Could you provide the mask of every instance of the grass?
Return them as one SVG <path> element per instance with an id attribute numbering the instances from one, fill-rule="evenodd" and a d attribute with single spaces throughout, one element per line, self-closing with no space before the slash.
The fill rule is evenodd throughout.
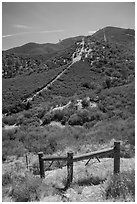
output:
<path id="1" fill-rule="evenodd" d="M 18 159 L 18 161 L 14 160 L 14 162 L 10 163 L 4 164 L 5 167 L 3 173 L 3 199 L 7 198 L 8 199 L 12 198 L 14 202 L 21 201 L 60 201 L 66 200 L 67 201 L 86 201 L 105 201 L 114 200 L 112 201 L 121 200 L 134 200 L 134 165 L 135 161 L 134 158 L 126 159 L 121 157 L 120 163 L 120 167 L 121 175 L 120 179 L 120 189 L 123 194 L 118 197 L 111 196 L 111 195 L 115 189 L 115 185 L 119 182 L 114 182 L 117 180 L 113 176 L 113 158 L 108 158 L 100 159 L 100 163 L 95 159 L 91 159 L 91 161 L 85 166 L 86 161 L 82 161 L 74 163 L 74 167 L 73 180 L 72 185 L 64 192 L 60 191 L 65 187 L 66 178 L 67 176 L 66 171 L 66 167 L 60 168 L 59 164 L 55 164 L 50 170 L 45 172 L 45 178 L 41 184 L 38 174 L 39 173 L 38 166 L 38 159 L 37 155 L 30 154 L 28 155 L 29 165 L 32 166 L 32 170 L 30 174 L 26 168 L 25 160 Z M 71 148 L 66 148 L 66 149 L 54 154 L 55 155 L 61 154 L 62 155 L 66 155 L 69 150 L 75 151 Z M 87 145 L 84 149 L 91 151 L 93 150 L 93 146 L 89 146 Z M 45 170 L 49 164 L 45 161 Z M 124 192 L 127 186 L 126 196 L 124 198 Z M 74 155 L 81 153 L 79 152 L 75 152 Z M 106 144 L 107 147 L 111 145 Z M 62 162 L 60 166 L 64 165 Z"/>
<path id="2" fill-rule="evenodd" d="M 115 175 L 111 176 L 107 182 L 105 192 L 106 199 L 111 198 L 115 198 L 116 200 L 119 196 L 120 198 L 125 200 L 131 195 L 132 198 L 135 199 L 135 171 L 134 169 L 130 171 L 124 171 L 117 175 Z"/>
<path id="3" fill-rule="evenodd" d="M 13 185 L 12 188 L 12 196 L 16 203 L 17 202 L 26 202 L 39 200 L 40 192 L 39 193 L 39 188 L 41 184 L 41 179 L 38 178 L 30 175 L 26 175 L 26 176 L 22 178 L 21 176 L 16 176 L 14 179 Z"/>
<path id="4" fill-rule="evenodd" d="M 131 117 L 125 120 L 121 119 L 113 118 L 109 120 L 102 120 L 95 123 L 88 127 L 84 126 L 73 126 L 67 125 L 62 128 L 55 126 L 45 126 L 41 127 L 38 122 L 35 118 L 29 116 L 29 113 L 25 114 L 27 118 L 23 116 L 23 121 L 20 128 L 11 130 L 3 130 L 2 140 L 3 142 L 3 161 L 6 160 L 7 156 L 14 155 L 19 156 L 23 155 L 25 151 L 29 151 L 35 153 L 42 151 L 46 154 L 50 154 L 62 152 L 65 152 L 66 147 L 70 148 L 77 154 L 81 153 L 85 153 L 101 149 L 110 144 L 114 140 L 121 140 L 121 157 L 125 157 L 129 158 L 134 156 L 135 148 L 134 149 L 135 143 L 134 120 L 135 119 Z"/>
<path id="5" fill-rule="evenodd" d="M 121 195 L 116 197 L 110 195 L 112 191 L 108 191 L 111 192 L 107 198 L 107 194 L 109 187 L 113 191 L 116 187 L 117 182 L 114 183 L 115 180 L 113 174 L 113 159 L 109 158 L 100 159 L 100 163 L 94 159 L 92 159 L 86 167 L 85 165 L 86 161 L 82 161 L 74 163 L 73 174 L 73 179 L 72 183 L 69 188 L 68 188 L 64 191 L 62 191 L 66 185 L 66 180 L 67 176 L 66 171 L 66 167 L 62 167 L 64 168 L 45 172 L 45 178 L 44 183 L 48 184 L 50 188 L 50 186 L 55 186 L 53 187 L 57 189 L 60 191 L 56 194 L 59 195 L 58 200 L 55 194 L 51 196 L 50 198 L 48 194 L 43 200 L 51 199 L 53 201 L 57 200 L 58 201 L 63 201 L 63 198 L 64 199 L 71 202 L 96 202 L 113 201 L 113 202 L 118 200 L 121 201 L 134 201 L 134 189 L 135 191 L 134 185 L 135 181 L 134 174 L 135 163 L 134 159 L 121 159 L 121 184 L 122 182 L 120 189 L 122 188 L 121 192 L 123 192 L 124 194 L 124 189 L 128 189 L 125 193 L 127 196 L 125 197 Z M 115 178 L 119 178 L 116 175 Z M 131 183 L 133 183 L 132 187 Z"/>

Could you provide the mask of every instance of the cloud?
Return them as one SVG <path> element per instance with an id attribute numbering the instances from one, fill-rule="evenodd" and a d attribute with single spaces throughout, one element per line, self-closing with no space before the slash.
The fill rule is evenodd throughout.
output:
<path id="1" fill-rule="evenodd" d="M 58 30 L 54 30 L 46 31 L 38 31 L 34 33 L 53 33 L 56 32 L 54 33 L 59 32 L 64 32 L 64 30 L 62 29 Z"/>
<path id="2" fill-rule="evenodd" d="M 61 29 L 59 30 L 52 30 L 46 31 L 48 30 L 38 31 L 26 32 L 22 32 L 13 34 L 3 35 L 2 38 L 5 38 L 15 36 L 28 34 L 32 34 L 39 33 L 37 34 L 50 33 L 54 33 L 63 32 L 65 31 Z"/>
<path id="3" fill-rule="evenodd" d="M 20 24 L 16 24 L 14 25 L 13 26 L 13 27 L 23 29 L 28 29 L 32 28 L 32 27 L 25 25 Z"/>
<path id="4" fill-rule="evenodd" d="M 97 31 L 88 31 L 88 34 L 92 35 L 93 34 Z"/>
<path id="5" fill-rule="evenodd" d="M 10 35 L 3 35 L 2 38 L 4 38 L 13 36 L 13 34 L 8 34 Z"/>

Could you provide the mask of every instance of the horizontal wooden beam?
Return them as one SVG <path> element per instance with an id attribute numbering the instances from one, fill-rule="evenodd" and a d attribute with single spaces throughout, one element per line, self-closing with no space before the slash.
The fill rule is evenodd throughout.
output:
<path id="1" fill-rule="evenodd" d="M 67 156 L 53 156 L 49 157 L 43 157 L 41 158 L 45 161 L 57 161 L 62 160 L 67 161 Z"/>
<path id="2" fill-rule="evenodd" d="M 103 150 L 93 152 L 91 153 L 85 154 L 78 156 L 74 156 L 73 158 L 73 162 L 78 162 L 76 161 L 84 160 L 92 158 L 102 156 L 100 157 L 106 156 L 114 152 L 114 148 L 111 148 Z"/>
<path id="3" fill-rule="evenodd" d="M 76 161 L 84 160 L 92 158 L 102 156 L 100 157 L 105 156 L 106 156 L 114 152 L 114 148 L 110 148 L 108 149 L 97 151 L 90 153 L 85 154 L 78 156 L 74 156 L 73 158 L 73 162 L 78 162 Z M 49 157 L 42 157 L 41 159 L 45 161 L 57 161 L 62 160 L 67 161 L 67 156 L 53 156 Z"/>

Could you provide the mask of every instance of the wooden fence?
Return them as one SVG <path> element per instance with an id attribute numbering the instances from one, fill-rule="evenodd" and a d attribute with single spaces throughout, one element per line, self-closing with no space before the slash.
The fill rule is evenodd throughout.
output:
<path id="1" fill-rule="evenodd" d="M 44 161 L 57 161 L 61 160 L 63 161 L 67 161 L 67 182 L 66 186 L 69 187 L 73 179 L 73 163 L 79 161 L 83 160 L 87 160 L 88 158 L 88 162 L 87 163 L 91 160 L 89 159 L 101 157 L 102 158 L 111 155 L 113 155 L 114 159 L 114 174 L 116 174 L 120 172 L 120 142 L 114 142 L 114 147 L 112 148 L 110 148 L 85 154 L 78 156 L 73 156 L 73 152 L 69 152 L 68 151 L 67 156 L 58 156 L 44 157 L 43 152 L 39 152 L 38 154 L 39 158 L 40 174 L 41 179 L 42 178 L 45 178 Z"/>

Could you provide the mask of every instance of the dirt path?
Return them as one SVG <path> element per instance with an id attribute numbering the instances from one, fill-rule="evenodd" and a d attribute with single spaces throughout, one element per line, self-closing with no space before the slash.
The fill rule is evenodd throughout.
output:
<path id="1" fill-rule="evenodd" d="M 29 100 L 29 102 L 33 100 L 34 98 L 35 97 L 44 90 L 46 90 L 56 81 L 70 68 L 73 64 L 81 60 L 81 55 L 84 48 L 84 45 L 82 40 L 82 47 L 78 52 L 76 57 L 73 56 L 77 53 L 75 51 L 72 56 L 72 60 L 71 64 L 66 67 L 68 68 L 66 68 L 60 73 L 50 82 L 43 88 L 37 92 L 31 97 L 26 99 L 27 103 Z"/>
<path id="2" fill-rule="evenodd" d="M 63 75 L 66 71 L 67 70 L 75 63 L 75 61 L 73 62 L 66 68 L 60 73 L 50 82 L 43 88 L 39 91 L 35 93 L 32 97 L 26 99 L 27 103 L 29 100 L 29 102 L 33 100 L 34 98 L 35 97 L 40 93 L 45 90 L 46 90 L 56 81 Z"/>

